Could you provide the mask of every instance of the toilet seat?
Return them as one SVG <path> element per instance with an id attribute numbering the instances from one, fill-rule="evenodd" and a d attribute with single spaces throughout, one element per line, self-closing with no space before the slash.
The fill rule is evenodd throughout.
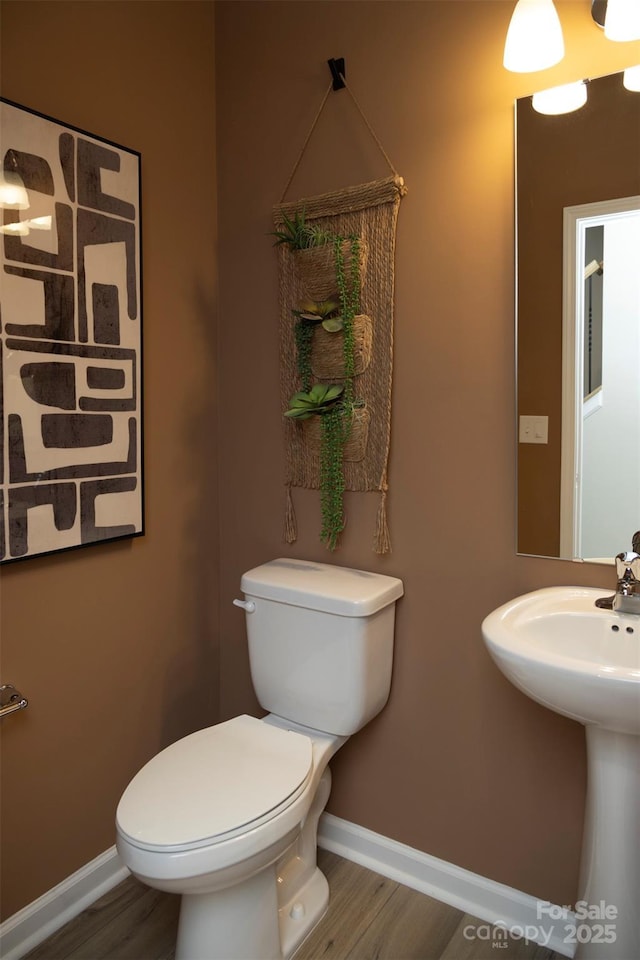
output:
<path id="1" fill-rule="evenodd" d="M 230 839 L 273 818 L 293 803 L 307 785 L 312 769 L 312 742 L 308 736 L 265 723 L 253 717 L 243 715 L 192 734 L 173 744 L 151 759 L 133 779 L 122 796 L 116 815 L 118 830 L 130 844 L 151 851 L 177 852 Z"/>

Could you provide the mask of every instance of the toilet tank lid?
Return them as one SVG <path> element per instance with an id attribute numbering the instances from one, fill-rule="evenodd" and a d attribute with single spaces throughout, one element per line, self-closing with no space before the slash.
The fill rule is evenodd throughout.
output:
<path id="1" fill-rule="evenodd" d="M 242 575 L 241 590 L 247 595 L 347 617 L 366 617 L 394 602 L 404 594 L 403 584 L 400 578 L 334 565 L 280 557 L 255 568 Z"/>

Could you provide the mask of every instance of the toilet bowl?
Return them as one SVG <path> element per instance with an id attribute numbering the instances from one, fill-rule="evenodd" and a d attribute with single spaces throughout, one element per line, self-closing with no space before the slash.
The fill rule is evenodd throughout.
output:
<path id="1" fill-rule="evenodd" d="M 177 960 L 223 960 L 289 957 L 324 913 L 328 902 L 328 884 L 316 865 L 317 822 L 330 794 L 329 760 L 348 737 L 331 736 L 268 716 L 261 720 L 248 716 L 241 716 L 188 736 L 155 756 L 134 778 L 123 795 L 116 814 L 118 852 L 133 874 L 151 887 L 183 896 L 176 954 Z M 202 756 L 208 757 L 208 765 L 203 767 Z"/>
<path id="2" fill-rule="evenodd" d="M 182 895 L 175 960 L 288 960 L 326 911 L 329 896 L 328 883 L 316 864 L 317 823 L 328 799 L 332 782 L 328 762 L 347 739 L 384 707 L 390 687 L 395 599 L 402 595 L 402 581 L 380 575 L 303 561 L 278 560 L 254 569 L 242 577 L 252 677 L 259 701 L 270 713 L 262 719 L 244 715 L 196 732 L 172 744 L 147 763 L 126 788 L 116 812 L 117 846 L 121 859 L 138 879 L 157 889 Z"/>

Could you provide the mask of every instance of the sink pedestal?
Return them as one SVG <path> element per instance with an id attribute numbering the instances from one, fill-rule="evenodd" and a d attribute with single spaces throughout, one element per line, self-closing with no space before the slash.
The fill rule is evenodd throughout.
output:
<path id="1" fill-rule="evenodd" d="M 582 723 L 586 729 L 588 764 L 587 813 L 584 832 L 580 895 L 576 910 L 576 923 L 565 925 L 565 943 L 575 942 L 577 960 L 640 960 L 640 923 L 638 901 L 640 886 L 640 616 L 597 606 L 607 589 L 568 586 L 543 588 L 517 598 L 488 614 L 481 627 L 488 649 L 505 676 L 524 693 L 547 708 Z"/>
<path id="2" fill-rule="evenodd" d="M 578 960 L 629 960 L 640 956 L 640 916 L 638 908 L 638 892 L 640 888 L 640 737 L 613 731 L 589 723 L 586 727 L 588 765 L 587 803 L 581 868 L 580 899 L 590 907 L 603 905 L 617 909 L 617 916 L 612 919 L 606 915 L 597 918 L 577 919 Z M 615 931 L 615 941 L 608 943 L 611 931 Z M 591 941 L 581 943 L 581 936 Z"/>

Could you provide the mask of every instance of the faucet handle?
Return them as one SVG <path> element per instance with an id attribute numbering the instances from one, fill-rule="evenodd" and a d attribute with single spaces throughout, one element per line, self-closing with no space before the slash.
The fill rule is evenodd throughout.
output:
<path id="1" fill-rule="evenodd" d="M 640 581 L 640 556 L 634 551 L 620 553 L 616 557 L 616 567 L 618 580 L 635 581 Z"/>

